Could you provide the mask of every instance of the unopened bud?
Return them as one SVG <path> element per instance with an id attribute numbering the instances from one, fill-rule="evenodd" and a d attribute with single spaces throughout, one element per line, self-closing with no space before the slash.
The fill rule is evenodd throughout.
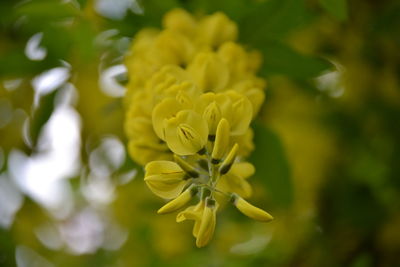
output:
<path id="1" fill-rule="evenodd" d="M 239 196 L 235 194 L 233 194 L 231 200 L 231 201 L 241 213 L 255 220 L 264 222 L 268 222 L 272 220 L 273 220 L 273 218 L 270 214 L 263 210 L 259 208 L 252 205 L 245 200 Z"/>
<path id="2" fill-rule="evenodd" d="M 225 159 L 222 163 L 219 169 L 220 174 L 223 175 L 227 173 L 230 169 L 235 160 L 237 154 L 238 148 L 238 144 L 236 143 L 232 148 L 228 155 L 227 155 Z"/>
<path id="3" fill-rule="evenodd" d="M 213 236 L 216 223 L 216 212 L 218 208 L 218 204 L 213 199 L 207 198 L 206 201 L 206 205 L 205 205 L 201 220 L 201 224 L 198 233 L 196 241 L 196 246 L 200 248 L 201 247 L 203 247 L 208 244 L 212 237 Z"/>
<path id="4" fill-rule="evenodd" d="M 175 199 L 169 202 L 162 207 L 157 211 L 160 214 L 164 214 L 173 212 L 181 208 L 187 204 L 192 198 L 193 196 L 197 194 L 199 188 L 195 187 L 190 187 L 181 194 Z"/>
<path id="5" fill-rule="evenodd" d="M 225 154 L 227 150 L 229 143 L 230 129 L 229 122 L 224 118 L 223 118 L 219 121 L 218 126 L 216 132 L 216 137 L 212 153 L 212 163 L 217 164 L 219 163 Z"/>
<path id="6" fill-rule="evenodd" d="M 192 178 L 196 178 L 199 177 L 199 174 L 197 170 L 191 165 L 186 161 L 179 156 L 175 154 L 174 155 L 174 159 L 177 164 Z"/>

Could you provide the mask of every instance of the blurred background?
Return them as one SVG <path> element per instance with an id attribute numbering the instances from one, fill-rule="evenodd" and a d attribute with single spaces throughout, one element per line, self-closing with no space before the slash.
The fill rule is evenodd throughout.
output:
<path id="1" fill-rule="evenodd" d="M 265 266 L 400 266 L 400 2 L 395 0 L 268 0 L 264 1 L 236 0 L 162 0 L 30 0 L 20 1 L 4 0 L 0 5 L 0 266 Z M 275 216 L 273 223 L 263 224 L 246 218 L 230 207 L 219 213 L 216 234 L 210 245 L 202 249 L 195 248 L 190 223 L 176 224 L 173 215 L 157 215 L 156 210 L 164 203 L 144 186 L 142 168 L 130 160 L 126 153 L 126 140 L 122 131 L 125 72 L 123 58 L 135 33 L 143 27 L 160 27 L 162 15 L 173 7 L 182 7 L 196 14 L 207 14 L 222 10 L 239 25 L 241 43 L 247 47 L 259 49 L 264 55 L 264 63 L 259 75 L 268 80 L 267 97 L 260 116 L 254 124 L 256 149 L 250 159 L 256 166 L 257 174 L 250 180 L 256 191 L 251 201 Z"/>

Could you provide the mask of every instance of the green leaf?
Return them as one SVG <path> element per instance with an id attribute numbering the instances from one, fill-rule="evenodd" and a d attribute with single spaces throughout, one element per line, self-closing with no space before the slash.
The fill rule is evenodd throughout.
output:
<path id="1" fill-rule="evenodd" d="M 310 56 L 301 54 L 284 44 L 277 41 L 266 41 L 262 46 L 257 48 L 263 53 L 264 59 L 263 66 L 261 72 L 266 75 L 277 74 L 283 74 L 294 78 L 303 79 L 312 78 L 319 75 L 324 71 L 333 66 L 328 61 Z"/>
<path id="2" fill-rule="evenodd" d="M 77 16 L 81 14 L 80 10 L 76 8 L 73 4 L 66 2 L 62 3 L 61 1 L 45 0 L 39 0 L 35 1 L 29 1 L 19 5 L 17 7 L 15 10 L 15 15 L 19 16 L 22 15 L 26 16 L 30 19 L 35 23 L 40 22 L 44 22 L 50 20 L 61 20 L 66 18 L 73 17 Z"/>
<path id="3" fill-rule="evenodd" d="M 323 8 L 330 14 L 340 21 L 344 21 L 347 19 L 348 15 L 347 4 L 347 0 L 319 0 L 320 3 Z"/>
<path id="4" fill-rule="evenodd" d="M 277 135 L 270 130 L 259 123 L 255 123 L 253 126 L 255 137 L 254 136 L 255 146 L 255 150 L 249 160 L 255 165 L 257 181 L 262 182 L 270 198 L 268 199 L 277 206 L 285 208 L 289 207 L 293 201 L 293 187 L 291 179 L 291 172 L 289 163 L 287 159 L 282 145 Z"/>
<path id="5" fill-rule="evenodd" d="M 261 1 L 254 4 L 250 4 L 251 8 L 251 11 L 247 11 L 245 15 L 238 22 L 240 29 L 240 37 L 244 43 L 249 43 L 254 45 L 261 44 L 266 40 L 277 39 L 281 40 L 295 30 L 305 26 L 311 22 L 313 18 L 313 16 L 306 6 L 305 1 L 293 0 L 282 1 L 280 0 L 271 0 L 267 1 Z"/>

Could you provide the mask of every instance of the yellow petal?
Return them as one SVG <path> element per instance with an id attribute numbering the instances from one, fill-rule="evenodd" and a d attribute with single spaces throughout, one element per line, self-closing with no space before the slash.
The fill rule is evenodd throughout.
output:
<path id="1" fill-rule="evenodd" d="M 241 212 L 245 215 L 255 220 L 266 222 L 273 220 L 273 218 L 270 214 L 263 210 L 252 205 L 245 200 L 239 196 L 236 196 L 236 199 L 234 200 L 234 204 L 240 212 Z"/>
<path id="2" fill-rule="evenodd" d="M 231 143 L 234 144 L 234 143 L 238 143 L 239 146 L 238 155 L 242 157 L 248 157 L 254 149 L 254 145 L 253 140 L 254 134 L 252 128 L 249 127 L 245 134 L 237 136 L 232 136 L 231 139 Z"/>
<path id="3" fill-rule="evenodd" d="M 230 77 L 236 81 L 244 78 L 242 77 L 247 74 L 249 71 L 248 63 L 249 59 L 243 47 L 236 43 L 232 42 L 227 42 L 222 44 L 218 51 L 219 56 L 226 64 L 229 67 L 230 71 L 233 75 Z"/>
<path id="4" fill-rule="evenodd" d="M 164 15 L 163 20 L 163 26 L 168 29 L 180 32 L 187 35 L 192 35 L 195 33 L 196 27 L 196 22 L 192 15 L 185 11 L 185 10 L 178 8 L 177 8 L 170 11 L 166 14 Z"/>
<path id="5" fill-rule="evenodd" d="M 238 144 L 235 144 L 232 148 L 231 150 L 222 163 L 219 169 L 219 172 L 223 175 L 227 173 L 230 169 L 234 162 L 235 161 L 238 149 Z"/>
<path id="6" fill-rule="evenodd" d="M 218 182 L 217 187 L 218 190 L 228 193 L 236 193 L 244 198 L 249 198 L 252 194 L 252 188 L 250 184 L 244 179 L 241 177 L 236 175 L 229 172 L 227 174 L 222 176 Z"/>
<path id="7" fill-rule="evenodd" d="M 222 116 L 221 110 L 220 109 L 215 101 L 213 101 L 206 107 L 203 113 L 203 118 L 207 121 L 209 130 L 209 135 L 215 135 L 217 128 L 219 122 Z"/>
<path id="8" fill-rule="evenodd" d="M 227 41 L 233 41 L 237 39 L 238 31 L 236 24 L 232 21 L 224 14 L 220 12 L 217 12 L 213 14 L 204 18 L 200 23 L 200 31 L 199 35 L 200 41 L 211 46 L 216 47 Z"/>
<path id="9" fill-rule="evenodd" d="M 133 160 L 140 164 L 140 165 L 144 165 L 154 160 L 167 160 L 172 159 L 172 154 L 169 150 L 165 143 L 161 143 L 153 141 L 153 139 L 145 137 L 129 141 L 128 146 L 128 151 Z"/>
<path id="10" fill-rule="evenodd" d="M 230 120 L 231 128 L 231 135 L 241 135 L 245 134 L 248 129 L 253 116 L 253 110 L 251 102 L 247 98 L 247 97 L 236 92 L 231 90 L 226 93 L 230 97 L 233 104 L 232 108 L 233 112 L 232 116 L 232 120 Z"/>
<path id="11" fill-rule="evenodd" d="M 157 195 L 163 198 L 169 199 L 177 197 L 182 191 L 187 182 L 184 178 L 185 178 L 185 172 L 175 162 L 167 161 L 152 161 L 146 165 L 145 170 L 145 176 L 144 180 L 152 192 Z"/>
<path id="12" fill-rule="evenodd" d="M 192 61 L 188 67 L 188 71 L 190 74 L 193 80 L 199 88 L 201 90 L 204 92 L 212 91 L 217 92 L 225 89 L 228 83 L 229 79 L 229 72 L 227 67 L 224 62 L 221 61 L 215 53 L 207 52 L 203 52 L 197 54 L 193 61 Z"/>
<path id="13" fill-rule="evenodd" d="M 166 65 L 152 75 L 151 79 L 148 81 L 147 88 L 148 88 L 155 91 L 155 89 L 158 85 L 163 83 L 167 80 L 175 81 L 176 83 L 180 83 L 187 80 L 188 79 L 186 71 L 184 70 L 180 67 L 176 65 Z"/>
<path id="14" fill-rule="evenodd" d="M 215 228 L 216 222 L 216 212 L 218 207 L 218 203 L 215 202 L 215 200 L 206 199 L 206 203 L 201 220 L 201 223 L 197 234 L 196 245 L 198 248 L 203 247 L 209 243 L 213 236 Z M 213 204 L 212 205 L 208 203 L 210 203 L 210 200 Z"/>
<path id="15" fill-rule="evenodd" d="M 203 94 L 202 94 L 198 100 L 196 102 L 195 107 L 195 111 L 204 116 L 204 113 L 206 113 L 206 109 L 210 107 L 210 105 L 215 105 L 213 104 L 214 102 L 217 107 L 220 112 L 220 118 L 225 118 L 229 121 L 231 120 L 233 111 L 232 108 L 232 102 L 229 96 L 224 93 L 220 93 L 216 94 L 211 92 Z M 215 134 L 215 128 L 214 132 L 211 128 L 210 132 L 211 134 Z M 217 124 L 219 121 L 218 119 Z"/>
<path id="16" fill-rule="evenodd" d="M 193 167 L 190 163 L 183 159 L 179 156 L 175 154 L 174 155 L 174 159 L 177 164 L 187 173 L 187 175 L 193 178 L 195 178 L 199 177 L 199 173 L 196 168 Z"/>
<path id="17" fill-rule="evenodd" d="M 181 109 L 182 111 L 182 106 L 176 99 L 171 97 L 172 98 L 167 98 L 165 99 L 155 106 L 152 113 L 152 121 L 154 129 L 155 132 L 160 139 L 165 140 L 164 127 L 163 123 L 165 119 L 168 119 L 175 116 Z"/>
<path id="18" fill-rule="evenodd" d="M 238 176 L 244 179 L 246 179 L 255 174 L 255 168 L 252 163 L 246 162 L 239 162 L 234 164 L 233 164 L 229 172 L 229 174 L 233 174 Z"/>
<path id="19" fill-rule="evenodd" d="M 197 153 L 202 150 L 207 142 L 208 134 L 208 128 L 207 123 L 200 115 L 195 112 L 191 110 L 182 110 L 177 113 L 176 117 L 172 118 L 168 120 L 164 120 L 165 134 L 165 140 L 169 148 L 175 153 L 179 155 L 192 155 Z"/>
<path id="20" fill-rule="evenodd" d="M 192 58 L 194 51 L 194 46 L 191 40 L 190 40 L 184 35 L 176 31 L 168 30 L 163 30 L 157 37 L 155 41 L 155 50 L 156 56 L 160 58 L 164 64 L 174 64 L 178 65 L 187 64 Z"/>
<path id="21" fill-rule="evenodd" d="M 181 208 L 188 203 L 197 192 L 197 188 L 195 187 L 190 187 L 181 194 L 175 199 L 169 202 L 162 207 L 157 211 L 160 214 L 164 214 L 173 212 Z"/>
<path id="22" fill-rule="evenodd" d="M 204 201 L 200 201 L 197 205 L 191 206 L 190 206 L 183 211 L 178 214 L 176 218 L 176 220 L 178 223 L 186 220 L 199 220 L 201 219 L 204 208 L 205 203 Z"/>

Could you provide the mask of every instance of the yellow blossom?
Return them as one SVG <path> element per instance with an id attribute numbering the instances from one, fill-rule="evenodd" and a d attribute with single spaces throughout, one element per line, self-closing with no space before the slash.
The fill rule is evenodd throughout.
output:
<path id="1" fill-rule="evenodd" d="M 238 210 L 251 218 L 262 221 L 269 221 L 273 216 L 243 200 L 251 196 L 253 190 L 247 179 L 255 173 L 254 165 L 245 161 L 254 148 L 253 133 L 250 124 L 259 111 L 264 99 L 265 80 L 255 75 L 262 62 L 261 54 L 256 51 L 249 51 L 236 42 L 238 35 L 237 25 L 221 12 L 206 16 L 194 16 L 181 9 L 174 9 L 165 15 L 162 21 L 163 29 L 144 29 L 137 34 L 125 59 L 129 79 L 124 103 L 127 109 L 124 127 L 128 141 L 128 150 L 131 157 L 141 165 L 147 164 L 145 168 L 145 182 L 152 192 L 161 198 L 172 199 L 157 211 L 161 214 L 170 213 L 185 207 L 189 202 L 198 200 L 197 204 L 187 207 L 176 216 L 177 223 L 186 220 L 194 220 L 193 232 L 198 248 L 208 244 L 213 236 L 216 225 L 216 214 L 220 201 L 231 200 Z"/>
<path id="2" fill-rule="evenodd" d="M 201 42 L 211 46 L 212 47 L 216 47 L 226 42 L 230 41 L 234 41 L 237 39 L 238 33 L 237 25 L 232 21 L 224 14 L 220 12 L 218 12 L 204 18 L 200 22 L 200 27 L 199 38 Z"/>
<path id="3" fill-rule="evenodd" d="M 164 16 L 163 21 L 163 26 L 167 29 L 179 32 L 186 35 L 192 36 L 196 30 L 197 26 L 197 24 L 195 20 L 191 14 L 182 9 L 173 9 Z"/>
<path id="4" fill-rule="evenodd" d="M 224 118 L 223 118 L 219 121 L 215 137 L 215 141 L 214 146 L 212 152 L 211 159 L 213 164 L 219 163 L 228 150 L 230 131 L 230 126 L 228 121 Z"/>
<path id="5" fill-rule="evenodd" d="M 179 155 L 192 155 L 203 151 L 207 142 L 208 134 L 208 128 L 207 123 L 200 115 L 195 112 L 191 110 L 182 110 L 177 113 L 176 116 L 169 119 L 164 119 L 165 139 L 167 144 L 171 151 Z"/>
<path id="6" fill-rule="evenodd" d="M 197 192 L 197 187 L 191 187 L 187 189 L 175 199 L 169 202 L 158 210 L 157 212 L 160 214 L 164 214 L 168 213 L 173 212 L 181 208 L 187 204 Z"/>
<path id="7" fill-rule="evenodd" d="M 187 220 L 194 220 L 194 225 L 192 233 L 194 237 L 197 237 L 199 232 L 200 227 L 204 209 L 205 209 L 205 202 L 206 201 L 202 200 L 198 202 L 198 204 L 194 206 L 190 206 L 183 211 L 178 214 L 176 218 L 177 223 Z"/>
<path id="8" fill-rule="evenodd" d="M 169 199 L 177 197 L 182 191 L 182 190 L 187 183 L 186 177 L 186 173 L 175 162 L 169 161 L 152 161 L 146 165 L 145 170 L 146 172 L 144 180 L 153 193 L 163 198 Z"/>
<path id="9" fill-rule="evenodd" d="M 213 236 L 215 228 L 216 222 L 216 212 L 218 208 L 218 204 L 215 200 L 208 198 L 207 198 L 201 219 L 201 223 L 198 232 L 196 242 L 196 246 L 199 247 L 203 247 L 208 244 Z"/>
<path id="10" fill-rule="evenodd" d="M 211 52 L 202 52 L 198 53 L 188 67 L 188 71 L 191 76 L 193 80 L 203 92 L 207 92 L 211 91 L 218 92 L 226 88 L 228 84 L 229 78 L 229 71 L 226 65 L 215 53 Z"/>
<path id="11" fill-rule="evenodd" d="M 233 203 L 239 211 L 243 213 L 245 215 L 255 220 L 266 222 L 273 220 L 273 218 L 270 214 L 263 210 L 252 205 L 245 200 L 239 196 L 235 195 L 233 195 Z"/>

